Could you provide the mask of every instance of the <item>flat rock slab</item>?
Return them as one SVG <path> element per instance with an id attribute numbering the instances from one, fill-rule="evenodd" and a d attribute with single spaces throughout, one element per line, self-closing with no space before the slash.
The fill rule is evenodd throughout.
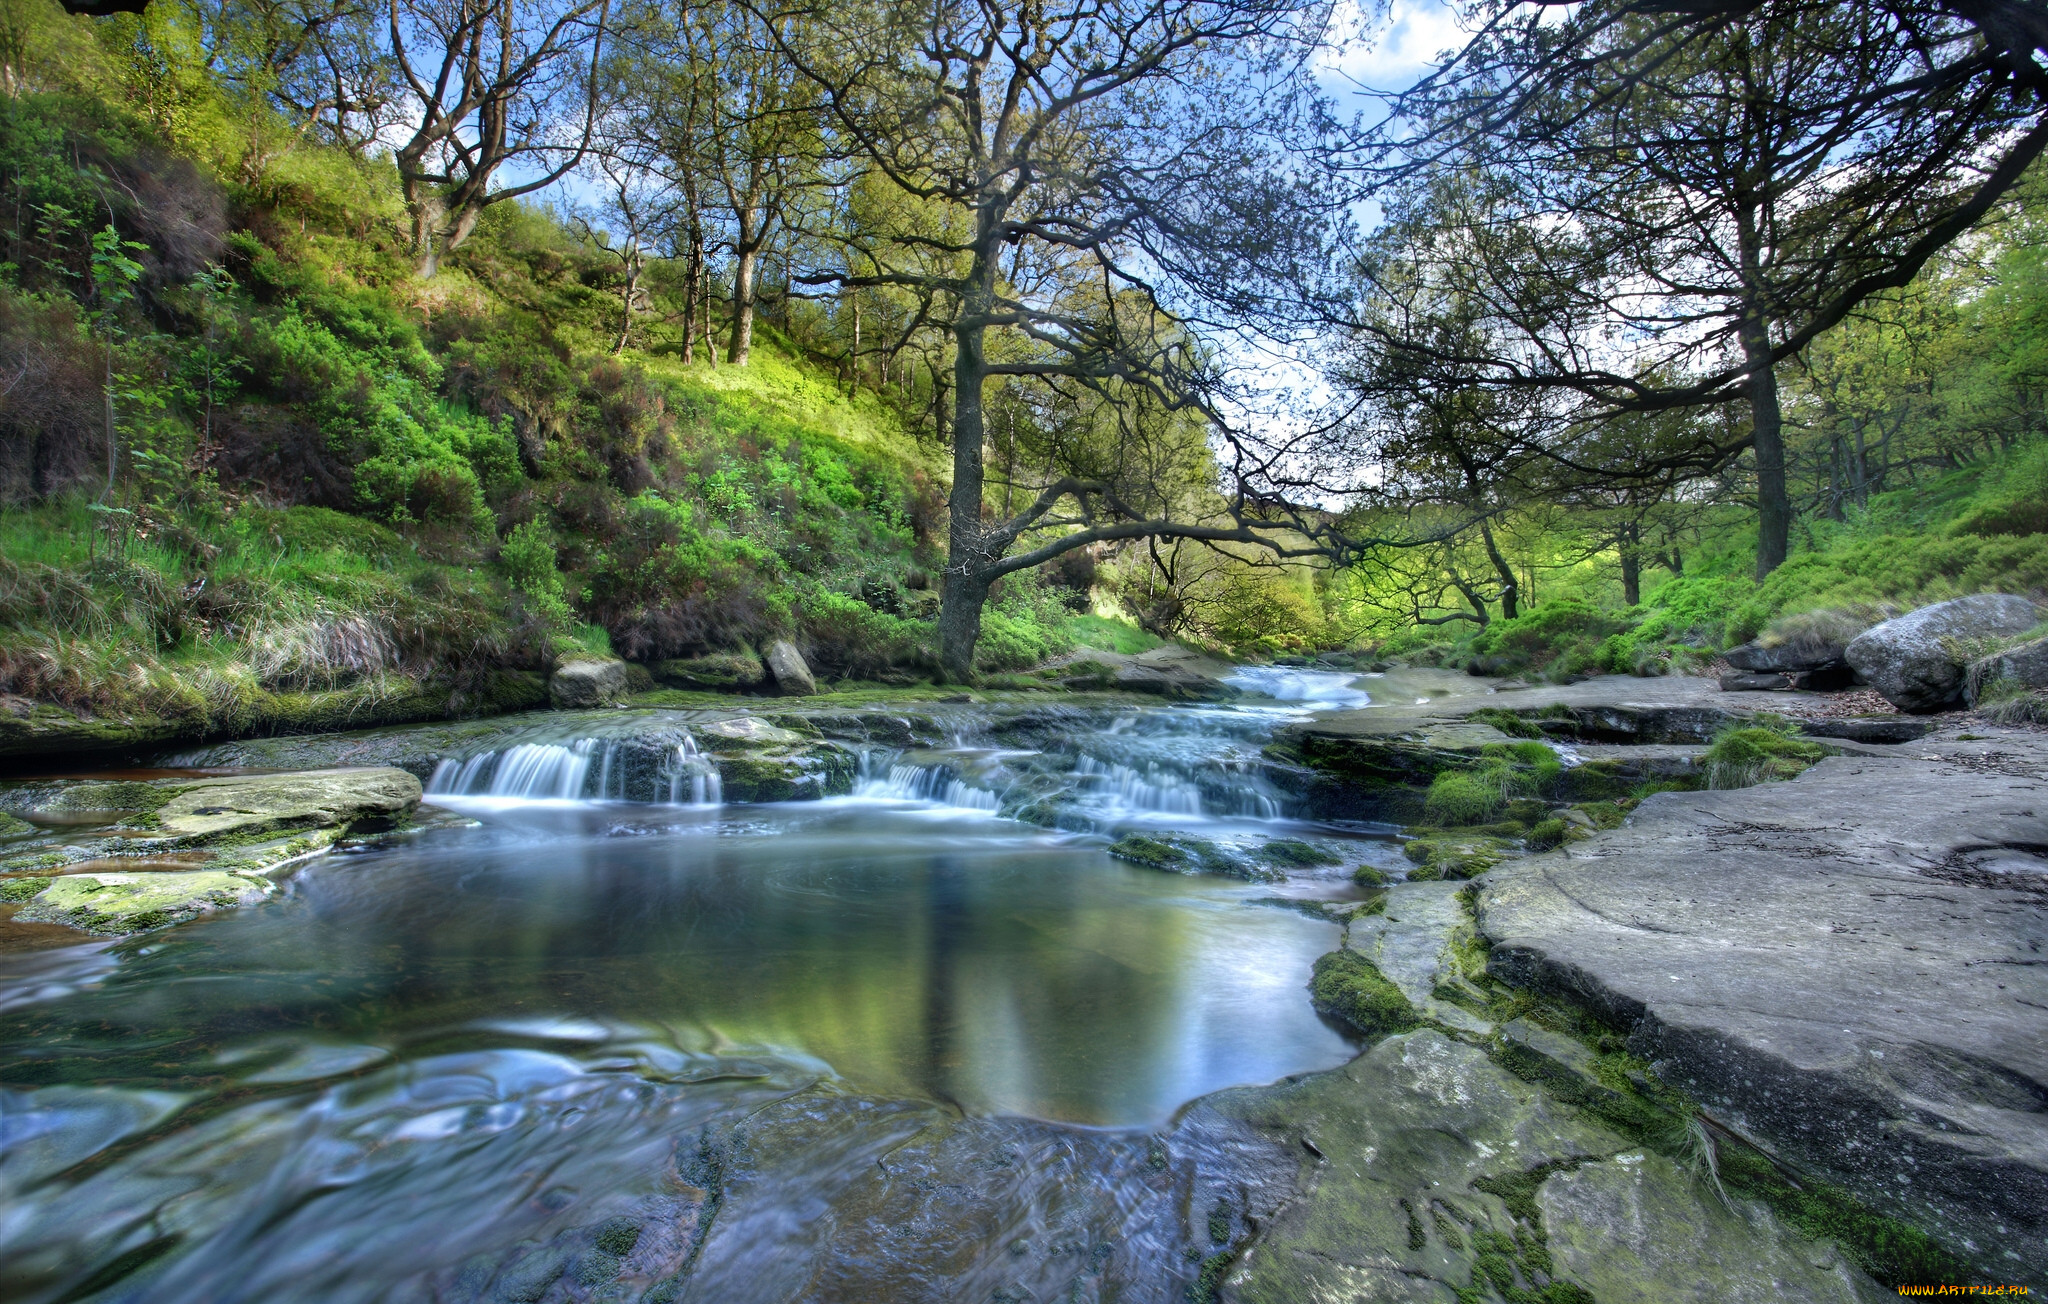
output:
<path id="1" fill-rule="evenodd" d="M 1548 1251 L 1559 1275 L 1587 1287 L 1598 1304 L 1775 1304 L 1788 1300 L 1861 1300 L 1897 1299 L 1847 1263 L 1834 1244 L 1806 1239 L 1775 1221 L 1759 1203 L 1719 1200 L 1665 1157 L 1637 1151 L 1548 1176 L 1535 1197 L 1548 1233 Z"/>
<path id="2" fill-rule="evenodd" d="M 1900 746 L 1885 757 L 1830 757 L 1793 782 L 1734 791 L 1660 794 L 1645 802 L 1622 829 L 1493 872 L 1480 898 L 1479 927 L 1494 944 L 1490 967 L 1500 978 L 1565 993 L 1630 1033 L 1630 1049 L 1657 1064 L 1659 1073 L 1797 1165 L 1825 1174 L 1870 1204 L 1939 1234 L 1991 1276 L 2048 1277 L 2048 820 L 2048 735 L 2007 729 L 1973 742 L 1929 740 Z"/>
<path id="3" fill-rule="evenodd" d="M 1384 913 L 1355 920 L 1347 931 L 1346 945 L 1372 961 L 1422 1015 L 1447 1026 L 1483 1034 L 1491 1025 L 1472 1013 L 1437 996 L 1438 988 L 1457 977 L 1449 952 L 1457 933 L 1473 921 L 1457 897 L 1464 883 L 1444 881 L 1395 884 L 1386 890 Z"/>
<path id="4" fill-rule="evenodd" d="M 271 883 L 257 876 L 202 869 L 194 872 L 68 874 L 55 878 L 15 916 L 20 921 L 64 924 L 97 935 L 124 935 L 176 923 L 223 908 L 256 903 L 274 891 Z"/>
<path id="5" fill-rule="evenodd" d="M 202 780 L 179 786 L 176 794 L 156 811 L 158 832 L 179 839 L 209 839 L 297 829 L 341 827 L 368 818 L 393 818 L 419 804 L 422 793 L 419 781 L 406 771 L 388 767 L 335 769 L 268 775 L 254 775 Z"/>
<path id="6" fill-rule="evenodd" d="M 1481 1245 L 1510 1248 L 1520 1289 L 1535 1298 L 1540 1280 L 1557 1279 L 1591 1287 L 1594 1299 L 1700 1298 L 1694 1280 L 1703 1267 L 1730 1291 L 1719 1299 L 1823 1301 L 1838 1304 L 1877 1299 L 1877 1289 L 1840 1262 L 1833 1246 L 1799 1237 L 1750 1205 L 1717 1217 L 1707 1207 L 1714 1193 L 1670 1164 L 1652 1163 L 1620 1137 L 1495 1065 L 1483 1051 L 1431 1030 L 1383 1039 L 1345 1068 L 1280 1085 L 1221 1093 L 1190 1110 L 1191 1123 L 1211 1114 L 1237 1119 L 1291 1143 L 1299 1156 L 1301 1196 L 1281 1209 L 1229 1272 L 1220 1294 L 1227 1304 L 1369 1304 L 1498 1298 L 1479 1263 Z M 1640 1252 L 1638 1294 L 1609 1296 L 1591 1283 L 1612 1274 L 1595 1256 L 1575 1254 L 1609 1236 L 1622 1248 L 1663 1232 L 1666 1217 L 1687 1227 L 1686 1254 Z M 1544 1170 L 1532 1209 L 1502 1197 Z M 1638 1228 L 1623 1221 L 1632 1211 L 1652 1215 Z M 1556 1252 L 1561 1244 L 1575 1255 L 1569 1265 Z"/>

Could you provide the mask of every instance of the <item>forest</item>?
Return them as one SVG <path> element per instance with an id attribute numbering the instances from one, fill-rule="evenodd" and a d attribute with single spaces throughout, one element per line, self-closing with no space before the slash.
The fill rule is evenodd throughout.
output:
<path id="1" fill-rule="evenodd" d="M 490 702 L 495 674 L 586 650 L 646 662 L 728 653 L 792 635 L 832 680 L 911 682 L 1014 672 L 1077 645 L 1180 638 L 1253 658 L 1333 650 L 1545 676 L 1684 671 L 1786 619 L 1859 619 L 1980 587 L 2048 584 L 2041 189 L 2034 91 L 1962 18 L 1906 7 L 1769 6 L 1683 20 L 1593 9 L 1555 30 L 1506 10 L 1438 73 L 1393 93 L 1331 84 L 1332 14 L 1276 0 L 1044 12 L 878 6 L 398 4 L 180 0 L 97 17 L 17 0 L 6 11 L 0 161 L 7 219 L 0 422 L 0 684 L 23 699 L 203 719 L 202 732 L 286 718 L 279 691 L 347 688 L 375 703 Z"/>
<path id="2" fill-rule="evenodd" d="M 2048 1275 L 2048 293 L 2048 6 L 2021 0 L 0 0 L 0 1297 L 30 1304 L 839 1304 L 1869 1303 L 1883 1294 L 2025 1294 Z"/>

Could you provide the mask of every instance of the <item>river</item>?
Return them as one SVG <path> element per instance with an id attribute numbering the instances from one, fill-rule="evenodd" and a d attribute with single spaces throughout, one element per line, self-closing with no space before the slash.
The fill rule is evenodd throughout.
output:
<path id="1" fill-rule="evenodd" d="M 122 941 L 0 951 L 0 1298 L 31 1301 L 1049 1299 L 1178 1300 L 1215 1238 L 1203 1192 L 1284 1183 L 1286 1163 L 1254 1138 L 1189 1124 L 1186 1106 L 1211 1092 L 1342 1065 L 1357 1048 L 1307 1002 L 1310 965 L 1340 937 L 1303 899 L 1355 899 L 1353 865 L 1400 863 L 1387 829 L 1300 820 L 1258 770 L 1257 749 L 1276 726 L 1313 710 L 1369 704 L 1373 678 L 1269 668 L 1241 671 L 1242 703 L 1119 708 L 1095 730 L 1019 748 L 969 712 L 949 746 L 862 751 L 853 795 L 808 802 L 728 806 L 686 742 L 662 781 L 632 793 L 605 737 L 563 735 L 442 762 L 427 800 L 452 816 L 412 839 L 312 862 L 272 901 Z M 1337 862 L 1271 883 L 1160 873 L 1110 857 L 1110 840 L 1132 831 L 1190 833 L 1249 854 L 1274 838 L 1310 841 Z"/>

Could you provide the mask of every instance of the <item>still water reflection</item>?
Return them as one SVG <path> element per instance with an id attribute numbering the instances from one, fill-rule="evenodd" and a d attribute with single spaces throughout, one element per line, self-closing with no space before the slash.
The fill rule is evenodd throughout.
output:
<path id="1" fill-rule="evenodd" d="M 1137 870 L 1106 857 L 1102 838 L 1056 833 L 960 809 L 852 799 L 799 806 L 704 809 L 581 802 L 461 803 L 484 827 L 443 829 L 395 849 L 326 859 L 297 876 L 284 899 L 115 945 L 1 956 L 0 1259 L 16 1263 L 12 1298 L 412 1298 L 430 1277 L 447 1299 L 463 1256 L 486 1251 L 531 1264 L 548 1238 L 617 1208 L 677 1239 L 635 1251 L 693 1263 L 685 1217 L 647 1214 L 670 1191 L 691 1190 L 689 1137 L 792 1095 L 936 1102 L 942 1111 L 1114 1128 L 1163 1126 L 1181 1104 L 1213 1090 L 1341 1064 L 1352 1048 L 1311 1010 L 1303 990 L 1313 959 L 1337 941 L 1332 924 L 1256 901 L 1272 889 Z M 827 1176 L 828 1147 L 793 1169 L 787 1199 Z M 1136 1159 L 1132 1190 L 1158 1184 Z"/>

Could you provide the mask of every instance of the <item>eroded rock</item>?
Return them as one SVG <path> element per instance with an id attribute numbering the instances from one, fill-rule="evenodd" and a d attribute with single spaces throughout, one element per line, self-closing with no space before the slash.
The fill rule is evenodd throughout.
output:
<path id="1" fill-rule="evenodd" d="M 768 685 L 768 670 L 760 658 L 750 653 L 715 653 L 699 657 L 664 660 L 652 666 L 652 673 L 659 682 L 671 687 L 693 691 L 739 693 L 756 691 Z"/>
<path id="2" fill-rule="evenodd" d="M 1492 872 L 1480 897 L 1480 928 L 1493 943 L 1488 970 L 1505 981 L 1559 994 L 1596 1012 L 1665 1078 L 1807 1170 L 1838 1184 L 1869 1206 L 1931 1232 L 1989 1276 L 2048 1276 L 2048 977 L 2038 960 L 2048 949 L 2048 862 L 2037 850 L 2048 843 L 2048 744 L 2016 729 L 1974 741 L 1901 743 L 1897 756 L 1825 758 L 1795 781 L 1732 791 L 1659 794 L 1642 803 L 1625 827 Z"/>

